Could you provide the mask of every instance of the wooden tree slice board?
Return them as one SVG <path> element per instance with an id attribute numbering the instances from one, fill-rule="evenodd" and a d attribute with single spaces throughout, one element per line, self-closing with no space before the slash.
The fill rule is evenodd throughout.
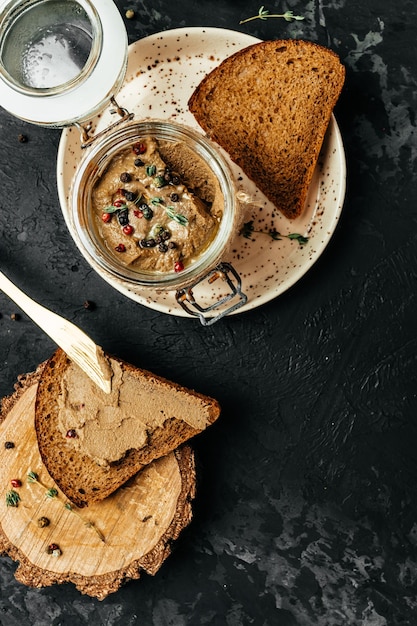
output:
<path id="1" fill-rule="evenodd" d="M 33 374 L 21 377 L 13 395 L 3 400 L 0 429 L 0 550 L 20 563 L 15 575 L 18 580 L 32 587 L 48 586 L 56 583 L 73 582 L 81 592 L 102 599 L 119 588 L 124 581 L 139 578 L 142 570 L 153 576 L 170 553 L 170 546 L 192 519 L 191 502 L 195 495 L 195 475 L 194 456 L 190 446 L 184 446 L 163 458 L 153 462 L 107 499 L 86 508 L 67 510 L 65 497 L 58 489 L 58 497 L 50 499 L 45 495 L 48 489 L 55 487 L 40 458 L 33 424 L 37 383 L 40 375 L 39 370 Z M 11 479 L 19 479 L 23 485 L 15 490 L 21 498 L 17 507 L 6 506 L 6 494 L 11 488 Z M 61 553 L 58 557 L 48 554 L 48 546 L 53 543 L 59 546 Z M 34 484 L 27 481 L 28 472 L 36 472 L 40 481 Z M 51 521 L 47 527 L 39 527 L 38 519 L 45 516 Z M 4 446 L 6 441 L 14 442 L 14 447 L 9 449 Z"/>

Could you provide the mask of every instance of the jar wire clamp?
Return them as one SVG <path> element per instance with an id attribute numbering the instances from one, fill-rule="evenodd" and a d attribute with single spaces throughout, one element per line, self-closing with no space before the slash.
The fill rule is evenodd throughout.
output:
<path id="1" fill-rule="evenodd" d="M 244 305 L 247 301 L 247 296 L 242 292 L 240 276 L 230 263 L 223 262 L 202 278 L 196 281 L 191 285 L 176 292 L 176 300 L 185 311 L 190 315 L 199 318 L 202 325 L 207 326 L 211 325 Z M 199 284 L 206 280 L 209 284 L 213 284 L 219 278 L 225 282 L 230 290 L 230 292 L 212 304 L 206 307 L 202 307 L 197 301 L 194 296 L 193 289 Z M 213 316 L 207 315 L 223 306 L 223 305 L 238 298 L 232 305 Z"/>
<path id="2" fill-rule="evenodd" d="M 84 149 L 90 146 L 94 141 L 126 121 L 133 119 L 134 114 L 129 112 L 126 108 L 120 107 L 113 95 L 110 101 L 114 108 L 110 111 L 112 115 L 116 114 L 120 117 L 115 122 L 96 134 L 90 135 L 92 128 L 91 124 L 84 126 L 76 122 L 74 124 L 78 129 L 81 135 L 81 148 Z"/>

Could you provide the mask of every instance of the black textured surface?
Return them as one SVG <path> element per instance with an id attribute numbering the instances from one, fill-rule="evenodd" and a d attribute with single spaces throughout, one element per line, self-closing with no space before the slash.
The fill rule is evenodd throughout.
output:
<path id="1" fill-rule="evenodd" d="M 155 626 L 210 625 L 244 626 L 404 626 L 417 624 L 417 344 L 416 119 L 417 91 L 416 4 L 410 0 L 354 0 L 290 2 L 286 6 L 307 19 L 290 24 L 282 20 L 256 21 L 239 27 L 239 20 L 257 13 L 259 5 L 248 1 L 185 1 L 178 3 L 157 0 L 151 2 L 116 3 L 123 14 L 131 5 L 137 17 L 126 21 L 130 42 L 161 30 L 187 26 L 217 26 L 240 30 L 262 38 L 308 38 L 335 49 L 347 67 L 346 85 L 336 111 L 345 144 L 349 184 L 340 226 L 321 259 L 295 287 L 268 305 L 204 328 L 194 320 L 172 317 L 138 305 L 113 290 L 86 265 L 65 227 L 57 197 L 55 168 L 60 132 L 27 125 L 0 109 L 0 237 L 0 266 L 10 278 L 36 300 L 79 325 L 110 353 L 217 398 L 224 408 L 220 421 L 195 441 L 200 479 L 193 523 L 181 536 L 172 555 L 154 578 L 145 575 L 102 602 L 80 595 L 72 585 L 38 590 L 25 588 L 14 580 L 15 565 L 7 558 L 0 559 L 0 625 Z M 12 321 L 16 306 L 0 293 L 1 396 L 10 394 L 19 373 L 31 371 L 54 350 L 54 345 L 24 314 Z M 279 13 L 284 6 L 276 2 L 265 7 Z M 96 304 L 92 310 L 83 307 L 86 299 Z M 20 133 L 28 137 L 26 144 L 17 140 Z"/>

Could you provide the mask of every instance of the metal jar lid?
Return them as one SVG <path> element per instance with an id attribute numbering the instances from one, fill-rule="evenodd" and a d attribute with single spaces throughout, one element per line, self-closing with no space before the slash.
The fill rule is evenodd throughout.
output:
<path id="1" fill-rule="evenodd" d="M 120 88 L 126 72 L 128 43 L 126 30 L 120 13 L 112 0 L 99 0 L 96 7 L 91 0 L 0 0 L 0 105 L 16 117 L 41 126 L 62 127 L 81 124 L 103 110 Z"/>

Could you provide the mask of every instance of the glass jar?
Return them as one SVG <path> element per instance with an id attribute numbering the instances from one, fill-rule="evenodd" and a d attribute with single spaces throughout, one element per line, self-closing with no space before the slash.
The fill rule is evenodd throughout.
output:
<path id="1" fill-rule="evenodd" d="M 75 235 L 77 245 L 89 263 L 100 268 L 110 279 L 144 288 L 163 290 L 180 290 L 201 280 L 222 260 L 238 227 L 239 214 L 233 177 L 226 162 L 215 145 L 199 132 L 178 123 L 151 120 L 126 124 L 94 144 L 82 160 L 75 175 L 71 197 L 71 229 Z M 92 208 L 92 195 L 95 184 L 99 181 L 113 159 L 145 138 L 153 138 L 160 142 L 178 146 L 181 151 L 181 144 L 197 159 L 201 159 L 210 174 L 216 181 L 222 197 L 222 215 L 215 234 L 202 252 L 185 265 L 184 269 L 176 272 L 173 267 L 168 271 L 144 270 L 131 264 L 124 263 L 123 254 L 117 255 L 106 243 L 97 229 L 96 216 Z"/>
<path id="2" fill-rule="evenodd" d="M 39 125 L 58 128 L 85 123 L 105 108 L 115 94 L 119 91 L 125 75 L 127 64 L 127 33 L 118 9 L 111 0 L 100 0 L 97 6 L 89 0 L 24 0 L 20 2 L 0 0 L 0 104 L 16 117 Z"/>

